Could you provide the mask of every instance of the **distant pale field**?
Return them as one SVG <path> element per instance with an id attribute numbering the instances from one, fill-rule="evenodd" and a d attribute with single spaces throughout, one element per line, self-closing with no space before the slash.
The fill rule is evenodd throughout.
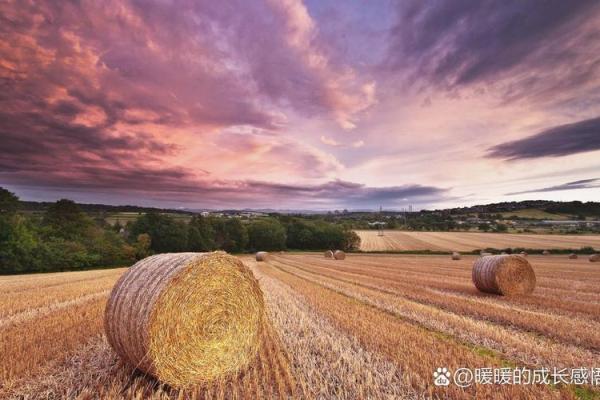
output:
<path id="1" fill-rule="evenodd" d="M 565 256 L 529 257 L 537 276 L 537 287 L 532 297 L 508 298 L 478 293 L 471 281 L 471 269 L 475 255 L 454 262 L 447 256 L 426 256 L 350 254 L 342 262 L 314 254 L 275 254 L 266 262 L 256 263 L 251 256 L 241 257 L 258 278 L 265 297 L 267 316 L 260 353 L 249 368 L 232 378 L 184 392 L 165 387 L 121 362 L 107 343 L 103 331 L 102 318 L 109 289 L 125 269 L 0 277 L 0 399 L 134 399 L 331 399 L 410 399 L 414 398 L 543 399 L 574 399 L 575 389 L 572 385 L 484 385 L 463 389 L 454 386 L 439 388 L 433 385 L 432 372 L 443 365 L 453 371 L 461 367 L 546 367 L 568 368 L 600 366 L 600 266 L 582 258 L 571 260 Z M 598 388 L 578 387 L 589 398 L 599 395 Z"/>
<path id="2" fill-rule="evenodd" d="M 488 248 L 519 248 L 546 249 L 578 249 L 585 246 L 590 246 L 600 250 L 600 235 L 555 235 L 533 234 L 488 233 L 466 232 L 418 232 L 387 230 L 380 237 L 377 230 L 356 230 L 361 239 L 361 251 L 402 251 L 423 250 L 446 251 L 469 251 Z"/>

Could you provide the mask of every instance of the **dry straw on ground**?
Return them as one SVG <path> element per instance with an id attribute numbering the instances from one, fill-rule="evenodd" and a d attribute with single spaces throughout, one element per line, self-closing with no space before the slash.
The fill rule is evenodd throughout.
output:
<path id="1" fill-rule="evenodd" d="M 263 294 L 251 271 L 237 258 L 222 252 L 209 253 L 180 253 L 156 255 L 139 261 L 120 278 L 113 289 L 105 310 L 105 330 L 109 342 L 122 359 L 141 370 L 174 387 L 187 387 L 197 384 L 206 383 L 234 374 L 249 364 L 254 358 L 258 349 L 264 311 Z"/>
<path id="2" fill-rule="evenodd" d="M 344 260 L 346 256 L 344 251 L 340 250 L 336 250 L 333 255 L 336 260 Z"/>
<path id="3" fill-rule="evenodd" d="M 589 260 L 591 262 L 600 262 L 600 254 L 592 254 L 594 255 L 590 255 Z"/>
<path id="4" fill-rule="evenodd" d="M 578 257 L 578 255 L 574 253 L 572 253 L 569 255 L 569 259 L 577 259 Z"/>
<path id="5" fill-rule="evenodd" d="M 453 252 L 452 255 L 452 260 L 460 260 L 461 258 L 461 257 L 460 253 L 456 252 Z"/>
<path id="6" fill-rule="evenodd" d="M 328 250 L 324 253 L 324 257 L 330 259 L 334 258 L 334 254 L 333 251 L 329 250 Z"/>
<path id="7" fill-rule="evenodd" d="M 536 278 L 533 269 L 530 264 L 525 258 L 514 255 L 499 255 L 497 256 L 487 256 L 477 259 L 473 266 L 472 275 L 472 279 L 476 287 L 483 292 L 506 295 L 521 295 L 530 293 L 535 289 Z"/>
<path id="8" fill-rule="evenodd" d="M 268 257 L 269 257 L 269 253 L 264 251 L 260 251 L 255 254 L 256 261 L 267 261 Z"/>

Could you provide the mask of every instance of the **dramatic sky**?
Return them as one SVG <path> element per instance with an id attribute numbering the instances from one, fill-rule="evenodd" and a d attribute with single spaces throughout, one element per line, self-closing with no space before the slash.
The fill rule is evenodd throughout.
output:
<path id="1" fill-rule="evenodd" d="M 531 0 L 431 1 L 236 0 L 54 1 L 2 0 L 0 6 L 0 184 L 28 200 L 54 200 L 65 197 L 84 202 L 201 208 L 354 209 L 400 209 L 410 204 L 419 209 L 527 199 L 600 200 L 600 1 Z"/>

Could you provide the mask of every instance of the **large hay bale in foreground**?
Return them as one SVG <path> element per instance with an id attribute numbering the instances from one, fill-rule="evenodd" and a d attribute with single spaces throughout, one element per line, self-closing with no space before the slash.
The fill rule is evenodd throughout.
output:
<path id="1" fill-rule="evenodd" d="M 151 256 L 138 262 L 122 275 L 113 288 L 106 307 L 104 323 L 106 334 L 110 344 L 120 357 L 131 365 L 174 387 L 183 388 L 232 375 L 248 365 L 255 357 L 259 347 L 264 311 L 264 305 L 262 291 L 252 273 L 239 259 L 224 252 L 208 253 L 176 253 Z"/>
<path id="2" fill-rule="evenodd" d="M 269 258 L 269 253 L 264 251 L 260 251 L 255 254 L 256 261 L 260 262 L 265 261 Z"/>
<path id="3" fill-rule="evenodd" d="M 334 254 L 333 251 L 329 250 L 328 250 L 324 253 L 324 257 L 329 259 L 333 259 L 334 258 Z"/>
<path id="4" fill-rule="evenodd" d="M 577 259 L 578 257 L 578 255 L 574 253 L 572 253 L 569 255 L 569 259 Z"/>
<path id="5" fill-rule="evenodd" d="M 600 262 L 600 254 L 592 254 L 591 256 L 590 254 L 589 261 L 592 262 Z"/>
<path id="6" fill-rule="evenodd" d="M 461 257 L 460 253 L 456 252 L 453 252 L 451 257 L 453 261 L 454 260 L 460 260 L 461 258 Z"/>
<path id="7" fill-rule="evenodd" d="M 473 265 L 472 274 L 472 279 L 475 285 L 480 291 L 485 292 L 504 295 L 516 295 L 529 294 L 534 290 L 536 282 L 535 274 L 530 264 L 525 258 L 514 255 L 499 255 L 495 256 L 487 256 L 477 259 Z"/>
<path id="8" fill-rule="evenodd" d="M 337 260 L 344 260 L 346 256 L 344 251 L 340 250 L 336 250 L 334 253 L 334 258 Z"/>

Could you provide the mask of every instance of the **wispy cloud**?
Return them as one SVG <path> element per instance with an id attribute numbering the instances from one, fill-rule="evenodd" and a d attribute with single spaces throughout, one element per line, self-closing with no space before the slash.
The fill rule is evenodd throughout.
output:
<path id="1" fill-rule="evenodd" d="M 567 183 L 553 186 L 535 189 L 523 191 L 508 193 L 505 195 L 515 195 L 533 193 L 563 191 L 596 188 L 600 188 L 600 178 L 594 178 L 592 179 L 587 179 L 569 182 Z"/>
<path id="2" fill-rule="evenodd" d="M 322 135 L 320 138 L 321 143 L 334 147 L 358 148 L 364 147 L 365 143 L 363 140 L 359 140 L 347 143 L 343 143 L 336 140 L 332 138 L 328 137 Z"/>
<path id="3" fill-rule="evenodd" d="M 488 0 L 476 2 L 465 1 L 425 2 L 416 0 L 399 2 L 397 6 L 398 18 L 395 25 L 390 31 L 390 42 L 386 66 L 395 72 L 406 74 L 411 81 L 419 81 L 445 89 L 454 90 L 480 84 L 480 90 L 491 90 L 509 99 L 535 96 L 540 102 L 575 95 L 593 79 L 599 77 L 600 45 L 597 39 L 600 29 L 597 18 L 600 14 L 600 5 L 592 1 L 568 2 L 557 0 L 541 2 L 527 2 L 512 0 L 499 2 Z"/>
<path id="4" fill-rule="evenodd" d="M 562 125 L 550 128 L 531 136 L 522 139 L 500 144 L 489 149 L 488 157 L 510 159 L 522 159 L 544 157 L 553 157 L 562 156 L 591 151 L 600 150 L 600 118 L 595 118 L 568 124 Z"/>

